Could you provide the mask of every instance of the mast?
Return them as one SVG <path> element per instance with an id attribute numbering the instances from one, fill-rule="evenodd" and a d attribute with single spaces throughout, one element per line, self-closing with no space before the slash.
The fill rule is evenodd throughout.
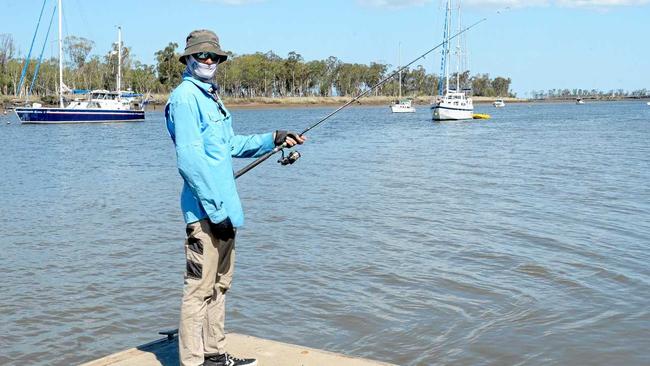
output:
<path id="1" fill-rule="evenodd" d="M 443 52 L 445 53 L 444 57 L 445 57 L 444 67 L 445 71 L 445 93 L 449 93 L 449 64 L 448 60 L 449 52 L 450 32 L 451 12 L 451 0 L 447 0 L 446 7 L 445 31 L 445 48 Z"/>
<path id="2" fill-rule="evenodd" d="M 445 94 L 448 89 L 448 62 L 447 58 L 449 53 L 449 40 L 450 36 L 449 31 L 449 21 L 450 0 L 446 0 L 445 18 L 443 30 L 443 41 L 441 54 L 441 58 L 440 77 L 438 81 L 438 93 L 441 97 Z M 446 87 L 443 90 L 443 84 Z"/>
<path id="3" fill-rule="evenodd" d="M 118 99 L 120 95 L 121 97 L 121 67 L 122 51 L 121 30 L 121 26 L 118 26 L 118 46 L 117 44 L 118 50 L 118 66 L 117 81 L 117 85 Z"/>
<path id="4" fill-rule="evenodd" d="M 457 47 L 456 51 L 457 55 L 456 74 L 456 92 L 460 92 L 460 75 L 461 53 L 461 37 L 457 37 Z M 461 14 L 460 10 L 461 6 L 461 0 L 458 0 L 457 14 L 458 18 L 458 28 L 459 32 L 462 28 L 461 27 Z"/>
<path id="5" fill-rule="evenodd" d="M 399 72 L 399 99 L 401 99 L 401 88 L 402 84 L 401 71 L 401 42 L 399 42 L 398 45 L 398 67 L 400 71 Z"/>
<path id="6" fill-rule="evenodd" d="M 58 39 L 59 49 L 59 96 L 60 108 L 64 108 L 63 95 L 63 51 L 62 28 L 62 0 L 58 0 L 58 31 L 59 35 Z"/>

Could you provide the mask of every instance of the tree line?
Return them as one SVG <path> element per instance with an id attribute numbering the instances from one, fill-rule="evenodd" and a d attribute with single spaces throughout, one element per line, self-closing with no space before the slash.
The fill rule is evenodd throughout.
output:
<path id="1" fill-rule="evenodd" d="M 298 52 L 291 52 L 284 58 L 270 51 L 241 55 L 231 54 L 228 62 L 218 65 L 217 80 L 222 95 L 232 97 L 257 97 L 354 96 L 369 88 L 396 70 L 392 65 L 373 62 L 369 64 L 347 63 L 333 56 L 323 60 L 306 61 Z M 118 59 L 117 44 L 105 56 L 91 55 L 95 42 L 82 37 L 70 36 L 64 39 L 65 62 L 64 67 L 64 84 L 71 89 L 102 89 L 115 90 Z M 31 81 L 37 67 L 36 59 L 28 64 L 24 85 L 19 86 L 25 58 L 17 57 L 16 46 L 10 34 L 0 34 L 0 95 L 24 96 L 31 89 L 31 94 L 37 96 L 56 95 L 58 86 L 58 61 L 55 57 L 43 60 L 38 71 L 38 77 L 32 86 Z M 156 65 L 147 65 L 133 59 L 131 47 L 122 47 L 122 90 L 131 90 L 142 93 L 167 93 L 180 83 L 184 65 L 179 62 L 179 45 L 172 42 L 155 53 Z M 461 84 L 471 89 L 473 95 L 494 97 L 499 96 L 515 96 L 510 92 L 511 79 L 503 77 L 492 78 L 487 74 L 472 75 L 467 71 L 460 75 Z M 438 75 L 427 72 L 422 65 L 402 71 L 402 94 L 406 96 L 425 96 L 437 94 Z M 373 92 L 378 96 L 394 96 L 398 94 L 398 78 L 396 77 Z"/>
<path id="2" fill-rule="evenodd" d="M 579 88 L 569 89 L 563 89 L 535 90 L 530 92 L 532 99 L 557 99 L 580 98 L 605 99 L 632 98 L 643 98 L 650 97 L 650 90 L 644 88 L 631 91 L 620 89 L 605 91 L 594 89 L 583 89 Z"/>

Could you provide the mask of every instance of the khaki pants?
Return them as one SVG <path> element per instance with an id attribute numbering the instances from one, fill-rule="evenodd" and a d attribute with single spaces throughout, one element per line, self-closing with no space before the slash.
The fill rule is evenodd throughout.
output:
<path id="1" fill-rule="evenodd" d="M 208 219 L 186 225 L 187 237 L 185 244 L 186 268 L 180 317 L 179 336 L 179 354 L 181 366 L 192 366 L 201 365 L 204 360 L 204 355 L 220 354 L 225 352 L 225 334 L 224 330 L 225 312 L 225 298 L 226 292 L 230 287 L 234 270 L 235 252 L 235 239 L 236 229 L 231 227 L 226 229 L 217 229 Z"/>

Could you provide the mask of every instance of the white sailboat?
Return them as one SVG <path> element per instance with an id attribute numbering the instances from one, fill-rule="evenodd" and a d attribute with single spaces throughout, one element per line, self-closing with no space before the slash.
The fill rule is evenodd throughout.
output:
<path id="1" fill-rule="evenodd" d="M 433 120 L 439 121 L 444 120 L 464 120 L 473 118 L 473 101 L 461 90 L 460 79 L 461 43 L 458 37 L 456 52 L 457 57 L 456 72 L 456 82 L 455 89 L 450 89 L 449 70 L 450 69 L 448 60 L 450 51 L 450 41 L 451 34 L 450 29 L 452 12 L 451 9 L 451 0 L 447 0 L 444 31 L 444 38 L 446 41 L 443 46 L 441 66 L 441 74 L 444 75 L 444 90 L 441 77 L 439 84 L 439 95 L 431 106 L 432 116 Z M 460 12 L 460 0 L 458 3 L 458 30 L 461 31 Z"/>
<path id="2" fill-rule="evenodd" d="M 416 108 L 412 106 L 412 98 L 406 98 L 402 99 L 401 90 L 402 82 L 401 73 L 401 69 L 399 72 L 399 94 L 398 99 L 395 103 L 390 106 L 392 113 L 412 113 L 416 112 Z M 398 48 L 398 69 L 402 68 L 401 67 L 401 43 Z"/>

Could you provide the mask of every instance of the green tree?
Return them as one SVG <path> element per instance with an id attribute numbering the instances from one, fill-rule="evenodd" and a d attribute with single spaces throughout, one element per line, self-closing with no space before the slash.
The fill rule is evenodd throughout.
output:
<path id="1" fill-rule="evenodd" d="M 471 78 L 471 84 L 474 95 L 481 96 L 487 96 L 492 97 L 497 96 L 492 86 L 492 82 L 489 77 L 489 74 L 477 74 Z"/>
<path id="2" fill-rule="evenodd" d="M 166 91 L 170 90 L 180 83 L 183 70 L 186 67 L 178 60 L 180 55 L 176 51 L 178 44 L 170 42 L 164 49 L 156 52 L 155 54 L 157 62 L 157 66 L 156 68 L 158 75 L 158 79 Z"/>
<path id="3" fill-rule="evenodd" d="M 87 58 L 91 51 L 94 46 L 94 42 L 82 37 L 69 36 L 64 39 L 64 45 L 66 52 L 73 63 L 74 67 L 79 70 L 83 68 Z"/>
<path id="4" fill-rule="evenodd" d="M 155 76 L 155 67 L 141 63 L 136 61 L 134 65 L 134 69 L 129 72 L 127 78 L 125 78 L 125 87 L 132 90 L 147 93 L 156 92 L 160 90 L 160 84 Z"/>
<path id="5" fill-rule="evenodd" d="M 15 51 L 16 51 L 14 42 L 11 34 L 0 34 L 0 73 L 6 73 L 7 64 L 9 60 L 13 59 Z"/>
<path id="6" fill-rule="evenodd" d="M 511 82 L 511 78 L 496 77 L 492 82 L 492 87 L 497 95 L 500 96 L 509 96 L 510 94 L 510 90 L 509 92 Z"/>

